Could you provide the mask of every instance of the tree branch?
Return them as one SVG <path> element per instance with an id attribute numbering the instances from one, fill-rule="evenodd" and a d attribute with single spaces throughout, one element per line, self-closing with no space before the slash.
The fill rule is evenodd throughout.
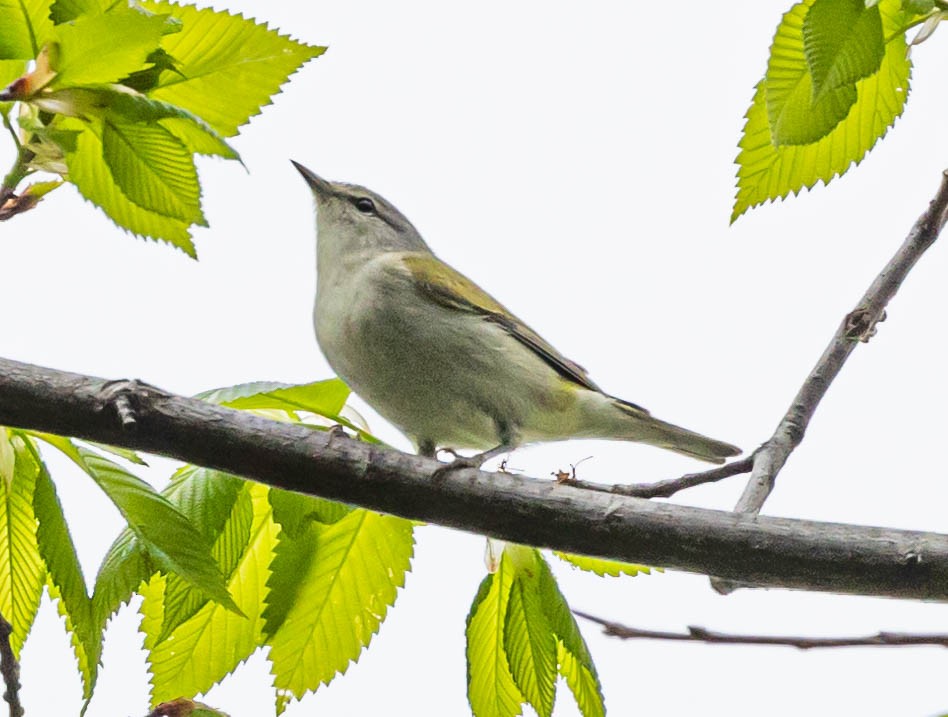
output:
<path id="1" fill-rule="evenodd" d="M 439 482 L 430 479 L 443 463 L 338 436 L 300 424 L 284 423 L 171 394 L 136 381 L 108 381 L 0 359 L 0 425 L 45 431 L 150 452 L 241 475 L 275 486 L 515 542 L 636 563 L 645 563 L 774 587 L 948 601 L 948 535 L 734 514 L 582 490 L 553 481 L 465 468 L 443 472 Z"/>
<path id="2" fill-rule="evenodd" d="M 920 634 L 889 632 L 881 632 L 870 636 L 847 638 L 823 638 L 809 637 L 740 635 L 717 632 L 698 626 L 688 626 L 684 633 L 643 629 L 630 627 L 600 618 L 578 611 L 573 611 L 576 615 L 601 625 L 605 634 L 623 639 L 653 639 L 677 641 L 692 641 L 708 643 L 783 646 L 795 647 L 803 650 L 821 648 L 852 647 L 898 647 L 928 645 L 948 647 L 948 634 Z"/>
<path id="3" fill-rule="evenodd" d="M 753 456 L 747 456 L 727 464 L 705 471 L 683 475 L 678 478 L 661 480 L 649 483 L 619 484 L 603 484 L 580 480 L 565 472 L 555 473 L 558 482 L 582 489 L 640 498 L 670 497 L 679 491 L 749 472 L 753 465 Z"/>
<path id="4" fill-rule="evenodd" d="M 19 698 L 19 691 L 21 686 L 19 680 L 20 669 L 19 664 L 14 654 L 10 641 L 13 626 L 0 614 L 0 672 L 6 689 L 3 695 L 4 700 L 8 702 L 10 717 L 23 717 L 25 712 Z"/>
<path id="5" fill-rule="evenodd" d="M 948 170 L 942 174 L 940 187 L 926 210 L 918 219 L 899 249 L 873 281 L 855 308 L 843 320 L 826 349 L 806 379 L 771 437 L 753 454 L 753 468 L 746 487 L 735 508 L 736 512 L 757 514 L 773 489 L 776 478 L 791 453 L 799 444 L 817 407 L 857 344 L 867 342 L 875 333 L 877 323 L 885 318 L 885 308 L 921 256 L 936 240 L 948 219 Z M 714 579 L 711 584 L 718 592 L 726 594 L 742 586 Z"/>

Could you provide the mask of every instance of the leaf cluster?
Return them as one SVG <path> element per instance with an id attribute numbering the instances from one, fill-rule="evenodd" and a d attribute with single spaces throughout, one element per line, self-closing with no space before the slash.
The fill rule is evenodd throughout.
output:
<path id="1" fill-rule="evenodd" d="M 804 0 L 794 5 L 782 18 L 772 42 L 765 75 L 757 85 L 738 147 L 738 190 L 731 218 L 732 222 L 750 207 L 812 187 L 818 180 L 827 183 L 859 162 L 902 114 L 909 92 L 912 65 L 904 33 L 916 24 L 936 24 L 944 17 L 931 0 Z"/>
<path id="2" fill-rule="evenodd" d="M 52 173 L 75 185 L 83 197 L 103 210 L 117 225 L 134 234 L 166 241 L 194 257 L 191 227 L 206 226 L 194 156 L 203 155 L 240 160 L 228 140 L 279 91 L 281 84 L 303 63 L 321 54 L 325 48 L 306 45 L 238 15 L 158 0 L 128 3 L 109 0 L 31 0 L 17 3 L 0 3 L 0 87 L 0 112 L 18 147 L 17 162 L 4 182 L 3 190 L 10 195 L 20 181 L 36 170 Z"/>
<path id="3" fill-rule="evenodd" d="M 112 616 L 136 594 L 142 596 L 140 627 L 148 655 L 152 705 L 173 704 L 206 692 L 261 647 L 268 647 L 277 715 L 292 701 L 345 673 L 372 641 L 410 570 L 416 525 L 409 520 L 248 482 L 218 471 L 187 465 L 179 469 L 160 493 L 135 476 L 127 464 L 144 464 L 137 453 L 33 431 L 1 428 L 0 433 L 0 611 L 12 624 L 11 644 L 18 655 L 33 623 L 44 585 L 66 621 L 88 705 L 98 677 L 104 628 Z M 605 714 L 602 693 L 592 658 L 547 562 L 536 549 L 506 544 L 479 589 L 467 621 L 469 698 L 477 716 L 516 714 L 528 703 L 541 715 L 552 714 L 558 676 L 563 678 L 586 717 Z M 90 595 L 55 485 L 41 454 L 41 447 L 62 452 L 103 491 L 127 523 L 103 558 Z M 335 379 L 297 386 L 258 382 L 205 392 L 204 399 L 324 431 L 347 417 L 349 389 Z M 601 576 L 634 575 L 649 568 L 558 552 L 564 562 Z"/>

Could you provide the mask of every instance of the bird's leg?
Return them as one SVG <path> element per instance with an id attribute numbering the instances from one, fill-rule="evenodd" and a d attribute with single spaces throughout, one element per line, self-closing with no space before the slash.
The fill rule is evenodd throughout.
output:
<path id="1" fill-rule="evenodd" d="M 469 468 L 480 469 L 482 465 L 493 458 L 513 450 L 516 446 L 517 442 L 513 433 L 507 426 L 498 425 L 498 431 L 501 443 L 493 448 L 471 456 L 460 456 L 451 448 L 442 448 L 446 452 L 450 453 L 455 457 L 452 462 L 438 468 L 432 476 L 433 480 L 438 481 L 443 479 L 447 473 L 458 469 Z"/>

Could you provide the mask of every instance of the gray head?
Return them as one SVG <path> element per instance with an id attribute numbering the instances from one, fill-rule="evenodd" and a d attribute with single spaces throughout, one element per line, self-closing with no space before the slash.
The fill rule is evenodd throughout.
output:
<path id="1" fill-rule="evenodd" d="M 317 205 L 317 236 L 321 246 L 329 240 L 335 244 L 334 252 L 356 253 L 363 250 L 386 251 L 431 251 L 408 219 L 389 202 L 377 194 L 359 185 L 333 182 L 323 179 L 304 166 L 291 160 L 312 190 Z"/>

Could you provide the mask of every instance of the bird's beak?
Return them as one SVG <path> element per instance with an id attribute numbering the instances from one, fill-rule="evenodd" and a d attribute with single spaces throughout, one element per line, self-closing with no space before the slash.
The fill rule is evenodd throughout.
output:
<path id="1" fill-rule="evenodd" d="M 322 195 L 328 194 L 331 190 L 331 186 L 329 182 L 320 177 L 305 166 L 291 159 L 292 164 L 300 173 L 306 182 L 315 194 Z"/>

